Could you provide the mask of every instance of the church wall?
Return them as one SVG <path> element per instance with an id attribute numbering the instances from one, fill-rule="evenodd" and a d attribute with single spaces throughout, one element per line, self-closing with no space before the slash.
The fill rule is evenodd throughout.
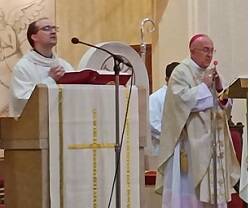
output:
<path id="1" fill-rule="evenodd" d="M 76 36 L 82 41 L 94 44 L 110 41 L 121 41 L 130 44 L 140 44 L 140 22 L 146 17 L 152 17 L 152 0 L 136 0 L 138 1 L 130 0 L 123 1 L 115 0 L 73 0 L 69 2 L 68 0 L 56 1 L 56 21 L 60 28 L 57 51 L 61 55 L 71 62 L 76 68 L 80 59 L 84 53 L 89 48 L 83 45 L 75 45 L 71 44 L 71 38 Z"/>
<path id="2" fill-rule="evenodd" d="M 153 33 L 153 48 L 154 46 L 153 55 L 153 86 L 154 90 L 160 88 L 165 82 L 165 68 L 167 64 L 173 61 L 179 61 L 183 59 L 187 55 L 187 51 L 185 47 L 187 45 L 188 33 L 187 9 L 187 0 L 169 0 L 166 6 L 164 11 L 161 11 L 162 5 L 159 9 L 156 1 L 155 6 L 157 8 L 154 12 L 155 18 L 158 24 L 157 33 Z"/>

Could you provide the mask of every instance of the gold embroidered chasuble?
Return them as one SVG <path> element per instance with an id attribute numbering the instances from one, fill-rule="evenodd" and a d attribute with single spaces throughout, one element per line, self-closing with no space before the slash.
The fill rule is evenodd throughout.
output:
<path id="1" fill-rule="evenodd" d="M 164 170 L 168 161 L 173 155 L 175 146 L 179 141 L 180 135 L 187 135 L 186 140 L 187 138 L 190 148 L 190 152 L 188 152 L 190 158 L 189 165 L 190 170 L 193 176 L 194 186 L 195 187 L 198 199 L 209 203 L 213 203 L 213 172 L 212 147 L 213 135 L 211 127 L 212 110 L 210 109 L 198 112 L 191 112 L 196 103 L 197 85 L 201 83 L 201 79 L 205 72 L 205 70 L 200 70 L 190 64 L 190 59 L 186 59 L 180 65 L 176 67 L 174 72 L 171 77 L 164 109 L 163 118 L 160 151 L 160 163 L 158 167 L 156 185 L 156 191 L 162 194 L 163 184 Z M 231 197 L 232 188 L 239 178 L 239 166 L 233 147 L 227 122 L 226 114 L 222 109 L 218 109 L 216 118 L 217 122 L 216 133 L 217 131 L 217 173 L 218 201 L 228 201 Z"/>

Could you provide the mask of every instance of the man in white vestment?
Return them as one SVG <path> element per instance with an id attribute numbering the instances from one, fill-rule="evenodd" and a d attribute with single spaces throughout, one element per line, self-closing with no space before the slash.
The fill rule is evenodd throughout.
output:
<path id="1" fill-rule="evenodd" d="M 29 26 L 27 32 L 27 38 L 32 48 L 29 52 L 22 57 L 14 67 L 12 75 L 10 91 L 10 116 L 19 116 L 21 113 L 27 101 L 30 97 L 36 85 L 40 83 L 47 84 L 54 84 L 63 76 L 65 71 L 72 71 L 73 69 L 71 65 L 63 59 L 59 58 L 53 53 L 52 49 L 57 43 L 57 35 L 58 27 L 53 24 L 48 18 L 41 18 L 36 21 L 32 22 Z"/>
<path id="2" fill-rule="evenodd" d="M 161 125 L 163 110 L 167 89 L 167 85 L 171 74 L 174 69 L 179 63 L 177 62 L 172 62 L 166 66 L 165 73 L 165 79 L 166 83 L 159 89 L 150 95 L 149 100 L 149 112 L 152 140 L 152 155 L 157 156 L 159 155 L 160 141 L 159 139 L 161 131 Z"/>
<path id="3" fill-rule="evenodd" d="M 227 122 L 227 118 L 225 110 L 231 104 L 226 100 L 218 100 L 216 97 L 213 103 L 213 91 L 221 92 L 222 88 L 221 80 L 217 72 L 215 67 L 209 68 L 211 62 L 213 57 L 214 47 L 212 40 L 205 34 L 199 34 L 192 37 L 189 44 L 190 52 L 190 58 L 185 59 L 176 67 L 171 76 L 168 87 L 168 93 L 164 108 L 161 137 L 160 138 L 160 162 L 157 171 L 156 188 L 156 192 L 162 194 L 162 208 L 191 208 L 214 207 L 214 184 L 216 184 L 217 194 L 217 201 L 218 207 L 227 207 L 227 202 L 231 200 L 231 193 L 234 192 L 233 187 L 239 179 L 240 173 L 240 168 L 234 150 Z M 214 131 L 216 131 L 216 166 L 213 166 L 213 151 Z M 213 167 L 216 167 L 217 179 L 216 183 L 214 183 Z M 212 115 L 216 115 L 216 119 L 212 120 Z M 216 126 L 212 129 L 212 122 Z"/>

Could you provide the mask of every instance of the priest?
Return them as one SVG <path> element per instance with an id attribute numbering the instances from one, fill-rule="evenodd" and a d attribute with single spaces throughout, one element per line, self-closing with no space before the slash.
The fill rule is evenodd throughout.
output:
<path id="1" fill-rule="evenodd" d="M 65 71 L 72 71 L 73 67 L 69 63 L 62 59 L 56 56 L 56 54 L 52 52 L 53 47 L 57 45 L 57 37 L 58 27 L 53 24 L 52 21 L 47 18 L 41 18 L 31 23 L 28 27 L 27 34 L 27 38 L 32 48 L 31 50 L 20 59 L 14 67 L 12 75 L 10 90 L 10 107 L 9 105 L 10 116 L 19 116 L 23 110 L 24 106 L 31 95 L 33 90 L 37 84 L 54 84 L 63 76 Z"/>

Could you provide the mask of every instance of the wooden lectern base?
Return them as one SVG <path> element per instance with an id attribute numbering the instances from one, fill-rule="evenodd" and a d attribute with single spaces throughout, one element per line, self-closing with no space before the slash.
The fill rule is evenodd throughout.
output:
<path id="1" fill-rule="evenodd" d="M 6 207 L 21 208 L 35 208 L 33 207 L 40 208 L 49 207 L 49 201 L 47 193 L 49 189 L 48 182 L 48 164 L 46 164 L 48 152 L 47 150 L 5 150 L 5 172 L 9 173 L 4 176 L 5 180 L 9 183 L 5 188 L 5 203 Z M 29 187 L 33 187 L 32 189 Z"/>

